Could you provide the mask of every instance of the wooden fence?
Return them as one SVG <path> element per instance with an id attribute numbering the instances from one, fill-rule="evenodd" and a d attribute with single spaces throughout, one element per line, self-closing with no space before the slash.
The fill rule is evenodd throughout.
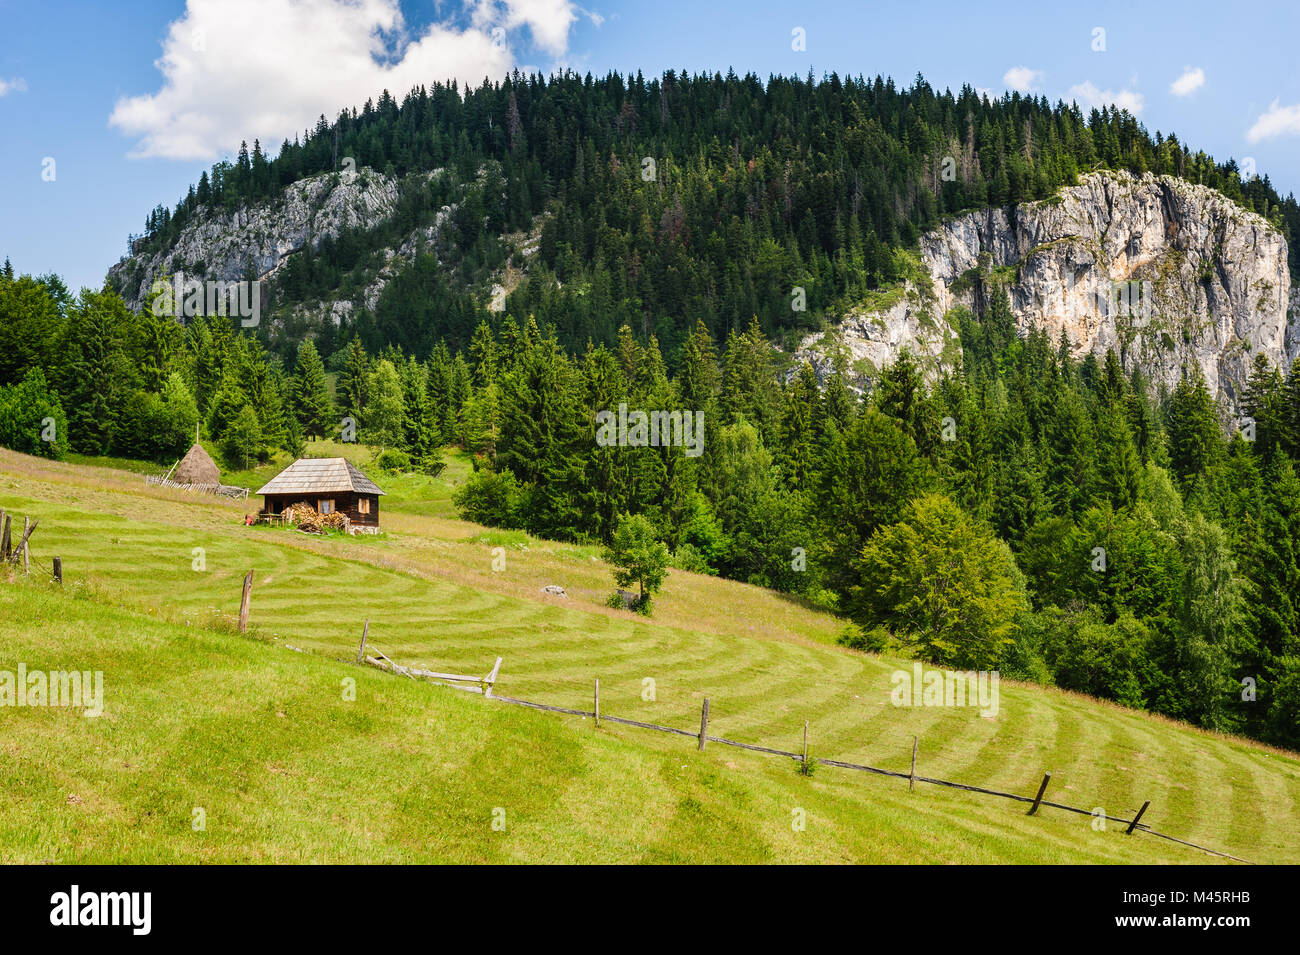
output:
<path id="1" fill-rule="evenodd" d="M 217 484 L 213 485 L 205 484 L 184 484 L 173 481 L 168 475 L 147 475 L 145 479 L 147 486 L 154 486 L 170 488 L 189 492 L 211 494 L 236 499 L 247 499 L 250 492 L 248 488 Z"/>
<path id="2" fill-rule="evenodd" d="M 919 739 L 914 736 L 910 773 L 823 757 L 810 756 L 808 752 L 808 721 L 803 722 L 803 752 L 795 752 L 743 742 L 708 734 L 710 700 L 706 697 L 702 702 L 699 732 L 611 715 L 600 710 L 600 681 L 595 679 L 592 710 L 565 707 L 505 696 L 492 692 L 502 661 L 498 658 L 488 677 L 450 675 L 399 665 L 381 654 L 377 657 L 367 657 L 364 662 L 396 674 L 427 679 L 447 685 L 454 681 L 474 683 L 479 686 L 454 686 L 458 689 L 471 689 L 499 702 L 565 715 L 593 718 L 596 727 L 605 722 L 696 739 L 698 750 L 704 750 L 709 742 L 763 754 L 789 758 L 806 768 L 814 764 L 867 773 L 907 781 L 910 789 L 921 783 L 1010 800 L 1030 805 L 1027 815 L 1035 816 L 1040 808 L 1047 807 L 1124 825 L 1126 835 L 1141 832 L 1236 862 L 1252 864 L 1247 860 L 1157 831 L 1140 821 L 1152 804 L 1146 800 L 1132 818 L 1122 818 L 1050 800 L 1044 798 L 1052 773 L 1045 773 L 1035 795 L 1029 796 L 916 774 Z M 361 663 L 370 626 L 367 620 L 358 659 Z"/>
<path id="3" fill-rule="evenodd" d="M 24 576 L 30 575 L 30 567 L 33 557 L 30 552 L 29 542 L 40 522 L 24 515 L 22 533 L 15 544 L 14 539 L 16 528 L 13 516 L 0 508 L 0 564 L 12 563 L 21 567 Z M 54 556 L 49 562 L 53 581 L 62 584 L 62 559 Z M 43 562 L 37 558 L 38 568 Z"/>

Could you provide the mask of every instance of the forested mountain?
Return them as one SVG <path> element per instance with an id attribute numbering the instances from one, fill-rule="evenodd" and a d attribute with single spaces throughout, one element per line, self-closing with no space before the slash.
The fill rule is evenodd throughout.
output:
<path id="1" fill-rule="evenodd" d="M 661 78 L 514 77 L 467 92 L 437 86 L 349 111 L 268 158 L 260 150 L 212 170 L 174 210 L 157 209 L 104 291 L 71 297 L 55 277 L 0 276 L 0 442 L 34 454 L 113 453 L 170 461 L 185 448 L 197 420 L 233 466 L 340 431 L 346 415 L 392 467 L 431 467 L 447 442 L 472 451 L 477 468 L 456 499 L 466 518 L 561 539 L 609 541 L 627 515 L 643 515 L 683 570 L 716 573 L 789 592 L 842 612 L 848 643 L 1047 682 L 1291 746 L 1300 746 L 1300 381 L 1286 316 L 1296 201 L 1114 111 L 1081 112 L 1014 95 L 998 100 L 876 81 L 668 75 Z M 1044 274 L 1114 255 L 1145 260 L 1187 295 L 1152 330 L 1157 356 L 1139 361 L 1123 327 L 1085 348 L 1047 329 L 1027 292 Z M 182 323 L 152 313 L 152 281 L 180 272 L 224 280 L 266 277 L 269 307 L 256 329 L 213 315 Z M 866 376 L 827 320 L 857 314 L 863 325 L 918 302 L 908 321 L 947 328 L 945 360 L 927 364 L 906 334 Z M 600 414 L 627 408 L 703 413 L 703 446 L 615 447 L 596 441 Z M 1199 358 L 1217 347 L 1212 370 L 1234 380 L 1230 422 Z"/>
<path id="2" fill-rule="evenodd" d="M 400 103 L 388 94 L 316 125 L 269 160 L 259 144 L 208 172 L 172 210 L 159 206 L 109 279 L 133 306 L 143 302 L 154 279 L 178 272 L 228 280 L 267 275 L 288 336 L 266 329 L 285 355 L 306 326 L 344 317 L 340 334 L 326 328 L 332 348 L 355 330 L 372 350 L 393 342 L 424 358 L 437 341 L 465 346 L 493 285 L 512 264 L 526 277 L 504 302 L 504 310 L 554 327 L 566 348 L 613 342 L 621 324 L 657 337 L 671 357 L 700 320 L 719 338 L 756 317 L 766 334 L 814 329 L 910 274 L 919 236 L 955 212 L 1047 198 L 1086 171 L 1102 168 L 1173 176 L 1212 187 L 1275 224 L 1286 236 L 1300 230 L 1300 211 L 1293 196 L 1280 198 L 1266 176 L 1243 181 L 1235 162 L 1220 163 L 1112 108 L 1089 112 L 1014 93 L 994 101 L 967 88 L 939 93 L 921 78 L 905 89 L 886 79 L 698 76 L 668 72 L 662 78 L 519 75 L 464 91 L 439 84 L 410 91 Z M 284 190 L 317 175 L 342 188 L 337 204 L 360 203 L 361 212 L 284 230 L 283 218 L 300 219 Z M 215 221 L 224 233 L 244 230 L 241 248 L 214 250 L 195 233 Z M 393 277 L 375 285 L 403 242 L 413 245 Z M 795 286 L 805 289 L 805 310 L 790 307 Z"/>

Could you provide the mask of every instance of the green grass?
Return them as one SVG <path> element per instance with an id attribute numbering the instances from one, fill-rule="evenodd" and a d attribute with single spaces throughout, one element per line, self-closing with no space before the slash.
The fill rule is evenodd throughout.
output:
<path id="1" fill-rule="evenodd" d="M 458 457 L 440 479 L 383 480 L 385 534 L 377 538 L 320 538 L 238 523 L 245 506 L 145 487 L 137 475 L 0 453 L 0 507 L 42 520 L 32 545 L 37 566 L 56 553 L 65 559 L 67 595 L 43 594 L 46 585 L 0 585 L 0 646 L 30 667 L 104 669 L 109 711 L 98 721 L 61 711 L 3 710 L 7 792 L 24 793 L 19 805 L 0 806 L 0 843 L 15 861 L 400 860 L 1205 862 L 1211 857 L 1146 836 L 1092 831 L 1088 819 L 1048 810 L 1031 819 L 1013 802 L 902 783 L 827 767 L 803 779 L 789 761 L 716 746 L 699 755 L 690 740 L 510 707 L 350 665 L 366 618 L 373 644 L 401 663 L 481 673 L 502 656 L 500 693 L 564 706 L 589 707 L 593 679 L 601 678 L 602 712 L 697 730 L 701 698 L 710 697 L 713 734 L 794 751 L 807 718 L 813 754 L 905 771 L 916 734 L 922 774 L 1032 795 L 1045 769 L 1054 773 L 1049 798 L 1123 817 L 1152 799 L 1145 822 L 1165 832 L 1261 862 L 1300 862 L 1300 763 L 1296 757 L 1071 694 L 1004 683 L 997 717 L 962 708 L 902 709 L 889 705 L 890 674 L 908 663 L 853 653 L 832 645 L 840 622 L 799 602 L 737 583 L 674 571 L 650 621 L 602 605 L 613 584 L 595 549 L 489 530 L 448 517 L 449 493 L 469 467 Z M 241 576 L 254 569 L 251 637 L 223 633 L 237 609 Z M 338 688 L 344 676 L 357 679 L 357 701 L 343 705 Z M 208 809 L 208 832 L 191 833 L 190 810 Z M 507 809 L 506 834 L 489 827 L 495 806 Z M 569 599 L 542 596 L 546 582 L 565 585 Z M 790 829 L 796 806 L 808 812 L 807 831 Z M 492 570 L 494 547 L 505 548 L 506 570 Z M 194 548 L 202 548 L 206 570 L 193 571 Z M 654 680 L 655 700 L 642 699 L 646 679 Z"/>

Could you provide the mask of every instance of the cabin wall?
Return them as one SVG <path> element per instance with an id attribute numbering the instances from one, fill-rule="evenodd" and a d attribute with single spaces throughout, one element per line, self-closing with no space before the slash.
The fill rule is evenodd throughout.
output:
<path id="1" fill-rule="evenodd" d="M 321 499 L 333 499 L 335 510 L 346 514 L 352 524 L 367 527 L 379 527 L 379 501 L 377 495 L 362 495 L 351 492 L 336 492 L 328 494 L 265 495 L 263 513 L 279 514 L 287 508 L 299 503 L 304 503 L 316 509 Z M 370 501 L 370 513 L 364 515 L 359 508 L 359 501 L 363 497 Z"/>
<path id="2" fill-rule="evenodd" d="M 345 495 L 339 495 L 336 502 L 339 509 L 346 512 L 351 522 L 356 525 L 377 527 L 379 523 L 379 504 L 377 496 L 350 493 Z M 362 514 L 359 508 L 362 498 L 369 500 L 369 514 Z M 346 506 L 343 500 L 346 496 L 347 501 Z"/>

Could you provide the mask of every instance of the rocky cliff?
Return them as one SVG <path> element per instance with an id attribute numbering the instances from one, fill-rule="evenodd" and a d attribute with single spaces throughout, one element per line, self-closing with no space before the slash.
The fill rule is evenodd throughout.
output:
<path id="1" fill-rule="evenodd" d="M 1044 201 L 963 214 L 922 237 L 920 251 L 924 275 L 885 300 L 848 315 L 829 333 L 807 337 L 795 355 L 824 373 L 832 341 L 842 344 L 864 385 L 905 346 L 933 371 L 952 366 L 959 354 L 953 308 L 975 309 L 991 287 L 1005 287 L 1019 328 L 1044 327 L 1055 342 L 1064 334 L 1075 357 L 1114 350 L 1128 371 L 1140 367 L 1154 385 L 1175 386 L 1185 365 L 1195 363 L 1226 407 L 1234 409 L 1256 353 L 1285 369 L 1300 351 L 1300 299 L 1291 288 L 1285 240 L 1276 229 L 1215 191 L 1172 178 L 1099 171 Z"/>
<path id="2" fill-rule="evenodd" d="M 794 356 L 825 375 L 835 343 L 844 347 L 857 382 L 865 388 L 906 346 L 931 373 L 956 366 L 961 354 L 954 309 L 980 310 L 995 287 L 1006 289 L 1019 328 L 1043 327 L 1056 342 L 1063 334 L 1076 357 L 1113 349 L 1127 370 L 1141 368 L 1153 385 L 1173 388 L 1186 366 L 1197 364 L 1227 410 L 1234 410 L 1255 355 L 1262 353 L 1285 370 L 1300 352 L 1300 290 L 1291 289 L 1286 244 L 1279 231 L 1213 190 L 1172 178 L 1098 171 L 1047 200 L 962 214 L 922 237 L 916 274 L 902 286 L 876 294 L 845 315 L 830 332 L 806 337 Z M 134 309 L 144 304 L 154 280 L 181 272 L 190 277 L 228 281 L 272 277 L 293 254 L 349 229 L 373 229 L 394 214 L 399 201 L 399 183 L 368 168 L 352 173 L 317 176 L 289 185 L 275 201 L 205 215 L 187 225 L 171 248 L 126 258 L 109 270 L 109 279 Z M 442 207 L 433 221 L 384 251 L 383 262 L 354 300 L 299 304 L 293 310 L 336 322 L 363 306 L 373 309 L 382 287 L 423 248 L 438 250 L 442 228 L 455 205 Z M 536 249 L 536 235 L 521 237 L 524 259 Z M 501 308 L 506 286 L 494 287 L 490 307 Z"/>
<path id="3" fill-rule="evenodd" d="M 188 277 L 228 282 L 271 277 L 295 253 L 316 246 L 348 229 L 371 229 L 387 220 L 397 208 L 399 197 L 398 181 L 366 167 L 350 173 L 335 173 L 303 179 L 286 187 L 274 202 L 246 205 L 234 211 L 207 213 L 187 225 L 171 247 L 150 254 L 129 256 L 108 269 L 108 281 L 120 290 L 129 308 L 138 309 L 146 301 L 154 280 L 182 272 Z M 386 263 L 360 298 L 371 309 L 388 278 L 405 263 L 411 261 L 419 247 L 434 240 L 453 207 L 444 206 L 431 225 L 414 231 L 398 246 L 385 252 Z M 322 303 L 315 311 L 332 316 L 335 322 L 355 309 L 353 301 Z M 428 173 L 430 179 L 441 174 L 441 169 Z"/>

